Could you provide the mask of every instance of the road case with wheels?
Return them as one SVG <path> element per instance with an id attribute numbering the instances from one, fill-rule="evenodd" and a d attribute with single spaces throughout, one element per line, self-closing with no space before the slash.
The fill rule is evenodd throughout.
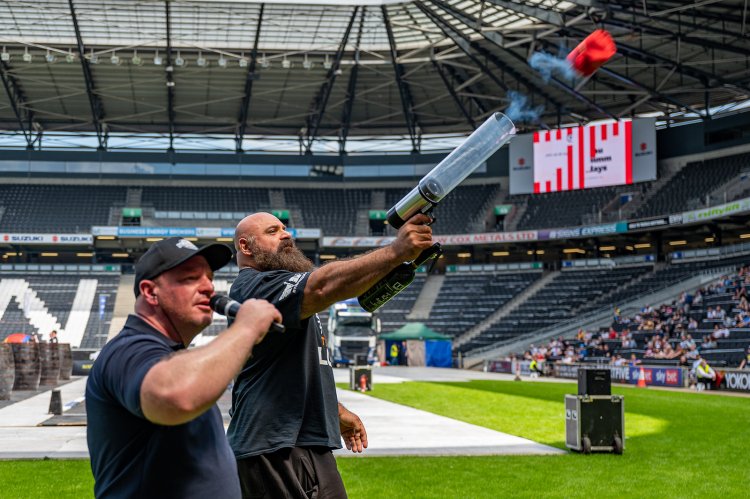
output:
<path id="1" fill-rule="evenodd" d="M 565 399 L 566 427 L 566 447 L 587 454 L 593 452 L 613 452 L 617 454 L 622 454 L 624 447 L 624 398 L 619 395 L 576 395 L 566 394 Z"/>

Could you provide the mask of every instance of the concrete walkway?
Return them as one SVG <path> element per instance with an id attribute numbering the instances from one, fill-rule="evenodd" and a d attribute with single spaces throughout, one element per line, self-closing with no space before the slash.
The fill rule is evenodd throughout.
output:
<path id="1" fill-rule="evenodd" d="M 381 400 L 349 390 L 338 390 L 339 401 L 360 416 L 366 426 L 370 446 L 361 456 L 430 455 L 550 454 L 564 453 L 564 451 L 527 440 L 412 408 Z M 63 458 L 88 458 L 85 426 L 36 426 L 52 416 L 47 413 L 51 393 L 48 391 L 0 409 L 0 459 Z M 465 381 L 471 379 L 508 379 L 505 375 L 448 369 L 416 368 L 393 368 L 376 368 L 374 376 L 374 383 L 399 383 L 413 380 L 432 381 Z M 85 391 L 86 378 L 82 378 L 61 387 L 62 400 L 66 410 L 81 400 Z M 348 370 L 336 369 L 335 376 L 337 382 L 348 382 Z M 335 453 L 339 456 L 355 456 L 343 448 Z"/>

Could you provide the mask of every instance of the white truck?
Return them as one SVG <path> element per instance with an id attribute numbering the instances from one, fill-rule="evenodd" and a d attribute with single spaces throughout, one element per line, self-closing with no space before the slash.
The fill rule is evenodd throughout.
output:
<path id="1" fill-rule="evenodd" d="M 380 321 L 374 314 L 363 309 L 355 298 L 333 304 L 329 309 L 328 328 L 328 343 L 334 367 L 354 365 L 358 355 L 366 357 L 368 365 L 376 362 L 376 346 L 377 336 L 380 332 Z"/>

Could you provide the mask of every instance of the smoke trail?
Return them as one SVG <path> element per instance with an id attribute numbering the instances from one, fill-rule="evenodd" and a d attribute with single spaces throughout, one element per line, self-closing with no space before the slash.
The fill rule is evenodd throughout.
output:
<path id="1" fill-rule="evenodd" d="M 539 120 L 541 115 L 544 111 L 544 106 L 540 105 L 532 108 L 528 103 L 528 98 L 524 95 L 514 91 L 507 91 L 507 97 L 509 101 L 509 105 L 504 112 L 513 122 L 534 122 Z"/>
<path id="2" fill-rule="evenodd" d="M 559 76 L 567 80 L 574 81 L 577 75 L 569 62 L 564 58 L 559 58 L 544 52 L 535 52 L 528 61 L 530 66 L 539 72 L 546 83 L 554 76 Z"/>

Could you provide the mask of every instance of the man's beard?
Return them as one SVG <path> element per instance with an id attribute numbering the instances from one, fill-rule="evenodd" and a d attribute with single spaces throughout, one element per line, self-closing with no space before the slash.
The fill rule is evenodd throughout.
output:
<path id="1" fill-rule="evenodd" d="M 310 272 L 314 267 L 313 262 L 306 257 L 294 244 L 292 240 L 282 240 L 276 252 L 266 251 L 256 247 L 251 248 L 255 262 L 257 268 L 262 271 L 279 270 L 286 270 L 292 272 Z"/>

